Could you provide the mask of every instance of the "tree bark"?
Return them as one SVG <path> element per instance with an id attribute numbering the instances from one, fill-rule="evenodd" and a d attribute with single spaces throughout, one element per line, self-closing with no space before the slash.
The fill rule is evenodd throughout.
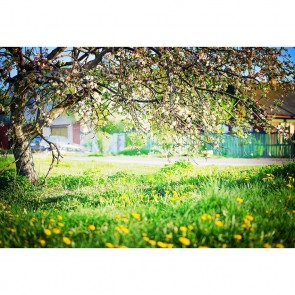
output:
<path id="1" fill-rule="evenodd" d="M 30 139 L 28 139 L 26 135 L 22 130 L 21 126 L 17 127 L 12 128 L 14 132 L 13 141 L 13 152 L 16 163 L 16 169 L 17 175 L 24 176 L 28 178 L 30 182 L 31 183 L 35 185 L 38 184 L 38 180 L 33 160 L 32 153 L 30 147 Z"/>

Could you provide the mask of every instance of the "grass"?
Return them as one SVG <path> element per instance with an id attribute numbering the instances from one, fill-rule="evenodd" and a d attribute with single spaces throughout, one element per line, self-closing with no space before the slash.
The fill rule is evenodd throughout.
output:
<path id="1" fill-rule="evenodd" d="M 246 167 L 216 167 L 212 166 L 201 168 L 186 162 L 178 162 L 162 167 L 158 166 L 135 164 L 126 166 L 126 164 L 99 163 L 93 160 L 83 161 L 71 161 L 63 160 L 52 172 L 48 178 L 46 186 L 31 186 L 23 177 L 16 177 L 13 167 L 0 176 L 0 247 L 73 247 L 89 248 L 118 247 L 143 248 L 147 247 L 174 248 L 200 247 L 237 248 L 287 247 L 295 248 L 295 194 L 294 189 L 295 163 L 282 166 Z M 36 167 L 41 182 L 51 159 L 36 158 Z M 0 168 L 12 158 L 1 158 Z"/>

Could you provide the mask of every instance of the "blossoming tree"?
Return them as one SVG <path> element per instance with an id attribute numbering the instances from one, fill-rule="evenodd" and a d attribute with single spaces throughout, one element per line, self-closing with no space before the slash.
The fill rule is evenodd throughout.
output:
<path id="1" fill-rule="evenodd" d="M 286 92 L 292 90 L 294 79 L 294 65 L 286 48 L 195 48 L 131 48 L 86 47 L 68 48 L 64 47 L 50 48 L 0 48 L 0 113 L 6 114 L 10 122 L 9 136 L 12 142 L 12 148 L 16 165 L 17 174 L 28 177 L 32 184 L 37 184 L 37 177 L 29 145 L 31 140 L 38 135 L 42 136 L 42 129 L 63 113 L 67 111 L 75 112 L 97 124 L 102 124 L 110 114 L 119 112 L 137 127 L 145 132 L 171 134 L 175 141 L 181 141 L 184 137 L 189 139 L 192 146 L 204 141 L 213 142 L 211 135 L 222 133 L 221 124 L 230 124 L 235 126 L 235 132 L 242 136 L 245 130 L 254 125 L 266 127 L 268 123 L 265 112 L 257 99 L 257 92 L 265 98 L 270 90 L 275 90 L 279 87 Z M 53 159 L 58 159 L 60 155 L 54 144 L 50 143 L 53 150 Z"/>

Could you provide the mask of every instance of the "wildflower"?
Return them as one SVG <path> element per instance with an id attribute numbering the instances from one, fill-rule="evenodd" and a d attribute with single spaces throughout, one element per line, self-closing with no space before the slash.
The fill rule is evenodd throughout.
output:
<path id="1" fill-rule="evenodd" d="M 116 226 L 115 229 L 117 231 L 121 233 L 125 233 L 128 234 L 129 233 L 129 229 L 121 225 L 120 226 Z"/>
<path id="2" fill-rule="evenodd" d="M 38 241 L 41 246 L 44 247 L 46 245 L 46 241 L 42 239 L 39 239 Z"/>
<path id="3" fill-rule="evenodd" d="M 290 183 L 286 185 L 287 187 L 292 188 L 293 187 Z"/>
<path id="4" fill-rule="evenodd" d="M 225 242 L 223 245 L 222 243 L 222 248 L 227 248 L 227 244 Z"/>
<path id="5" fill-rule="evenodd" d="M 73 235 L 73 231 L 68 231 L 69 236 L 70 235 Z"/>
<path id="6" fill-rule="evenodd" d="M 118 245 L 117 248 L 129 248 L 127 246 L 123 245 Z"/>
<path id="7" fill-rule="evenodd" d="M 201 217 L 202 221 L 211 220 L 212 220 L 212 216 L 208 214 L 204 213 Z"/>
<path id="8" fill-rule="evenodd" d="M 36 221 L 37 219 L 34 217 L 33 216 L 30 220 L 31 223 L 32 221 L 32 223 Z"/>
<path id="9" fill-rule="evenodd" d="M 91 231 L 94 231 L 95 230 L 95 226 L 93 225 L 88 225 L 88 229 Z"/>
<path id="10" fill-rule="evenodd" d="M 146 233 L 142 233 L 142 237 L 146 237 L 148 235 Z"/>
<path id="11" fill-rule="evenodd" d="M 189 239 L 184 237 L 180 237 L 179 240 L 181 244 L 185 246 L 189 246 L 190 244 L 190 240 Z"/>
<path id="12" fill-rule="evenodd" d="M 57 218 L 60 222 L 62 219 L 63 219 L 61 215 L 58 215 Z"/>
<path id="13" fill-rule="evenodd" d="M 266 243 L 262 246 L 265 248 L 272 248 L 272 246 L 270 244 Z"/>
<path id="14" fill-rule="evenodd" d="M 188 225 L 188 229 L 191 230 L 195 229 L 194 228 L 192 225 Z"/>
<path id="15" fill-rule="evenodd" d="M 156 244 L 161 248 L 167 248 L 167 243 L 165 243 L 160 241 Z"/>
<path id="16" fill-rule="evenodd" d="M 236 201 L 239 203 L 242 203 L 243 201 L 243 199 L 238 197 L 237 199 L 236 197 Z"/>
<path id="17" fill-rule="evenodd" d="M 44 229 L 44 232 L 46 236 L 50 236 L 51 234 L 51 230 L 47 229 Z"/>
<path id="18" fill-rule="evenodd" d="M 141 217 L 139 216 L 141 215 L 135 212 L 133 212 L 132 215 L 133 217 L 139 221 L 140 221 Z"/>
<path id="19" fill-rule="evenodd" d="M 178 192 L 177 194 L 177 191 L 173 190 L 175 191 L 172 192 L 174 196 L 177 196 Z"/>
<path id="20" fill-rule="evenodd" d="M 180 231 L 185 232 L 187 231 L 187 227 L 185 226 L 180 226 Z"/>
<path id="21" fill-rule="evenodd" d="M 50 219 L 49 222 L 52 226 L 55 222 L 55 220 L 54 219 Z"/>
<path id="22" fill-rule="evenodd" d="M 173 248 L 175 246 L 171 243 L 168 243 L 167 246 L 167 248 Z"/>
<path id="23" fill-rule="evenodd" d="M 111 243 L 105 243 L 106 247 L 109 248 L 114 248 L 114 245 Z"/>
<path id="24" fill-rule="evenodd" d="M 59 227 L 64 227 L 64 224 L 60 222 L 58 224 Z"/>
<path id="25" fill-rule="evenodd" d="M 16 229 L 11 228 L 7 228 L 7 230 L 13 233 L 17 232 L 16 231 Z"/>
<path id="26" fill-rule="evenodd" d="M 219 218 L 220 216 L 220 214 L 215 214 L 215 218 Z"/>
<path id="27" fill-rule="evenodd" d="M 160 197 L 157 195 L 153 195 L 154 199 L 158 200 L 157 199 Z"/>
<path id="28" fill-rule="evenodd" d="M 239 234 L 235 234 L 234 237 L 234 239 L 238 240 L 238 241 L 242 239 L 242 236 Z"/>
<path id="29" fill-rule="evenodd" d="M 147 242 L 149 242 L 150 239 L 148 237 L 144 236 L 143 239 L 144 240 Z"/>
<path id="30" fill-rule="evenodd" d="M 251 228 L 251 224 L 250 223 L 246 223 L 242 225 L 242 227 L 243 229 L 247 229 Z"/>
<path id="31" fill-rule="evenodd" d="M 254 220 L 253 216 L 249 215 L 246 215 L 244 219 L 244 220 L 253 221 Z"/>
<path id="32" fill-rule="evenodd" d="M 215 223 L 215 225 L 219 226 L 217 227 L 222 227 L 224 225 L 222 221 L 218 220 L 216 220 Z"/>
<path id="33" fill-rule="evenodd" d="M 60 234 L 61 231 L 59 230 L 61 229 L 55 228 L 52 230 L 54 234 Z"/>
<path id="34" fill-rule="evenodd" d="M 165 237 L 166 240 L 168 240 L 172 239 L 172 234 L 170 233 L 171 234 L 166 234 Z"/>
<path id="35" fill-rule="evenodd" d="M 127 222 L 128 220 L 129 219 L 125 216 L 123 216 L 121 220 L 124 222 Z"/>
<path id="36" fill-rule="evenodd" d="M 278 243 L 277 245 L 276 243 L 276 248 L 284 248 L 284 245 L 280 243 Z"/>
<path id="37" fill-rule="evenodd" d="M 120 219 L 121 216 L 118 214 L 116 214 L 115 217 L 116 219 Z"/>
<path id="38" fill-rule="evenodd" d="M 63 237 L 63 241 L 66 245 L 70 245 L 71 244 L 71 240 L 67 237 Z"/>
<path id="39" fill-rule="evenodd" d="M 156 241 L 154 240 L 150 240 L 147 242 L 149 242 L 151 246 L 155 246 L 156 245 Z"/>
<path id="40" fill-rule="evenodd" d="M 295 214 L 295 210 L 293 210 L 293 214 Z"/>

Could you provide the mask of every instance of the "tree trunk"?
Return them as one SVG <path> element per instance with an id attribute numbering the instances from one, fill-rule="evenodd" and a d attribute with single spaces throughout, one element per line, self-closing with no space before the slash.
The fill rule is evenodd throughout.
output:
<path id="1" fill-rule="evenodd" d="M 31 150 L 29 145 L 30 143 L 30 139 L 28 139 L 22 130 L 21 126 L 18 127 L 14 127 L 13 152 L 16 163 L 16 167 L 17 175 L 24 176 L 28 178 L 31 183 L 35 185 L 38 183 L 37 176 L 35 169 Z"/>

